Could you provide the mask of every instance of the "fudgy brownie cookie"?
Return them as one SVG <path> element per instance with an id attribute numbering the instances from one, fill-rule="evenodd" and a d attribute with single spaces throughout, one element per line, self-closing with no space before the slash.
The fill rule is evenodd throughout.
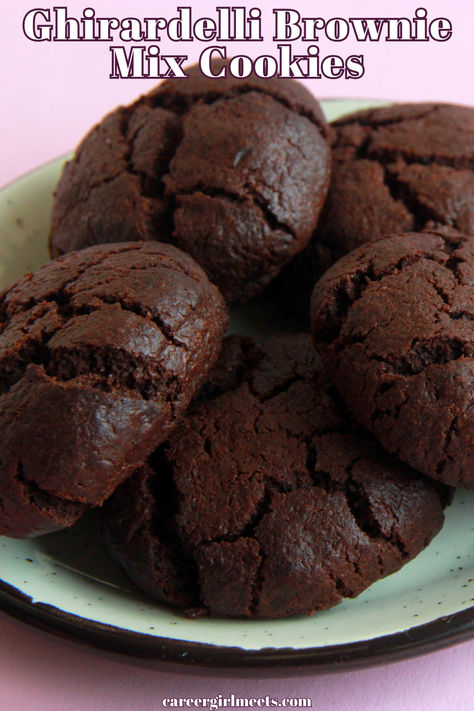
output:
<path id="1" fill-rule="evenodd" d="M 456 229 L 461 233 L 474 234 L 474 108 L 442 104 L 404 104 L 363 111 L 344 117 L 332 124 L 331 135 L 333 162 L 331 181 L 327 199 L 314 235 L 308 247 L 289 265 L 284 284 L 285 291 L 300 313 L 307 316 L 311 291 L 315 283 L 328 267 L 339 258 L 362 244 L 385 235 L 445 226 Z"/>
<path id="2" fill-rule="evenodd" d="M 325 121 L 318 103 L 304 87 L 291 79 L 208 79 L 194 66 L 186 80 L 168 80 L 128 107 L 120 107 L 104 118 L 82 141 L 73 159 L 66 164 L 55 193 L 50 244 L 52 256 L 99 243 L 133 240 L 158 240 L 171 242 L 193 256 L 229 301 L 244 300 L 261 290 L 307 243 L 315 227 L 328 187 L 330 158 Z"/>
<path id="3" fill-rule="evenodd" d="M 377 579 L 396 570 L 425 547 L 443 523 L 442 509 L 449 497 L 449 489 L 424 477 L 391 458 L 369 435 L 362 434 L 346 414 L 321 371 L 321 363 L 312 346 L 309 334 L 273 338 L 259 349 L 250 340 L 226 339 L 216 372 L 166 443 L 104 504 L 104 539 L 112 556 L 141 588 L 156 598 L 188 609 L 188 614 L 209 613 L 216 616 L 281 617 L 328 608 L 347 596 L 355 596 Z"/>
<path id="4" fill-rule="evenodd" d="M 28 274 L 0 295 L 0 534 L 18 537 L 37 535 L 72 523 L 86 505 L 99 505 L 132 472 L 169 433 L 217 358 L 228 317 L 223 299 L 193 259 L 170 245 L 134 243 L 94 247 L 56 259 L 34 274 Z"/>
<path id="5" fill-rule="evenodd" d="M 415 468 L 444 482 L 474 490 L 474 237 L 424 232 L 387 237 L 361 247 L 340 260 L 320 279 L 313 292 L 311 321 L 316 346 L 323 356 L 331 379 L 360 423 L 375 434 L 384 447 Z"/>

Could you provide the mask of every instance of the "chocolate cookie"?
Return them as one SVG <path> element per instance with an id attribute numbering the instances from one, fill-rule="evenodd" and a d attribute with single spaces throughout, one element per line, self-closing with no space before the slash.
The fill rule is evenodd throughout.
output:
<path id="1" fill-rule="evenodd" d="M 323 355 L 331 379 L 360 423 L 375 434 L 384 447 L 415 468 L 446 483 L 474 490 L 474 237 L 425 232 L 391 236 L 363 246 L 340 260 L 318 282 L 313 293 L 311 322 L 316 346 Z"/>
<path id="2" fill-rule="evenodd" d="M 307 316 L 311 291 L 315 283 L 328 267 L 339 258 L 362 244 L 385 235 L 446 226 L 467 234 L 474 234 L 474 108 L 442 104 L 404 104 L 363 111 L 343 117 L 332 125 L 331 139 L 333 155 L 333 166 L 329 192 L 317 229 L 308 247 L 289 267 L 285 277 L 285 291 L 300 313 Z"/>
<path id="3" fill-rule="evenodd" d="M 37 535 L 72 523 L 87 505 L 99 505 L 147 456 L 168 435 L 216 359 L 227 322 L 224 300 L 199 267 L 190 257 L 169 245 L 134 243 L 100 246 L 64 256 L 21 279 L 0 295 L 0 534 L 18 537 Z"/>
<path id="4" fill-rule="evenodd" d="M 50 244 L 52 257 L 97 243 L 137 240 L 158 240 L 171 242 L 192 255 L 229 301 L 244 300 L 259 292 L 307 243 L 315 227 L 327 190 L 329 178 L 329 151 L 326 125 L 318 103 L 302 85 L 290 79 L 208 79 L 194 66 L 186 80 L 168 80 L 128 107 L 120 107 L 104 118 L 83 140 L 71 161 L 66 164 L 55 193 Z"/>
<path id="5" fill-rule="evenodd" d="M 442 525 L 442 510 L 449 497 L 449 490 L 394 460 L 367 435 L 361 433 L 339 404 L 324 375 L 308 334 L 272 338 L 261 348 L 233 336 L 225 342 L 217 370 L 170 438 L 104 505 L 104 540 L 113 557 L 142 589 L 156 598 L 188 609 L 188 614 L 209 613 L 216 616 L 281 617 L 325 609 L 341 601 L 342 596 L 355 596 L 377 579 L 396 570 L 425 547 Z"/>

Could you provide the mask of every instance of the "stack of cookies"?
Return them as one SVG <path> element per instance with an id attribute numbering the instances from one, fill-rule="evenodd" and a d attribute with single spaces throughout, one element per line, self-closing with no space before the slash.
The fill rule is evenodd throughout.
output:
<path id="1" fill-rule="evenodd" d="M 91 130 L 64 169 L 55 193 L 50 240 L 51 262 L 34 274 L 28 274 L 0 295 L 0 534 L 17 537 L 35 536 L 72 525 L 87 508 L 100 507 L 104 541 L 112 557 L 144 592 L 194 615 L 276 618 L 326 609 L 395 571 L 419 553 L 440 529 L 455 486 L 474 489 L 474 109 L 430 104 L 392 106 L 359 112 L 327 126 L 318 103 L 299 82 L 279 79 L 207 79 L 194 67 L 186 81 L 168 80 L 129 106 L 116 109 Z M 250 300 L 266 288 L 268 299 L 287 303 L 301 315 L 301 334 L 282 334 L 257 342 L 243 335 L 226 336 L 229 304 Z"/>

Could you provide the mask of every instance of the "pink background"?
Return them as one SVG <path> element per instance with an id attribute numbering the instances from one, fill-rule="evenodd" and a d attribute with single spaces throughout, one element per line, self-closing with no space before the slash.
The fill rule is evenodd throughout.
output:
<path id="1" fill-rule="evenodd" d="M 93 6 L 97 16 L 112 17 L 173 15 L 176 6 L 191 5 L 196 17 L 215 16 L 215 7 L 221 5 L 260 6 L 263 10 L 265 43 L 232 43 L 228 54 L 275 54 L 277 50 L 271 39 L 273 33 L 272 8 L 297 8 L 303 16 L 342 17 L 413 16 L 418 6 L 426 7 L 430 19 L 447 16 L 453 23 L 454 35 L 448 42 L 359 43 L 349 39 L 340 43 L 320 40 L 320 56 L 365 54 L 366 73 L 360 80 L 307 80 L 307 86 L 318 97 L 362 97 L 412 101 L 435 100 L 465 103 L 474 103 L 472 75 L 473 64 L 472 35 L 473 10 L 469 0 L 412 0 L 358 0 L 301 0 L 289 3 L 284 0 L 237 1 L 233 3 L 204 0 L 184 0 L 174 3 L 155 0 L 72 0 L 55 3 L 68 6 L 70 15 L 80 17 L 85 6 Z M 109 80 L 111 60 L 107 42 L 31 42 L 22 34 L 22 18 L 33 7 L 52 7 L 54 3 L 37 3 L 27 0 L 3 0 L 0 29 L 2 60 L 0 64 L 0 76 L 5 108 L 1 113 L 2 158 L 0 166 L 0 185 L 33 168 L 72 149 L 90 126 L 117 104 L 128 102 L 154 85 L 155 80 Z M 194 62 L 207 44 L 197 42 L 178 44 L 164 40 L 161 44 L 162 54 L 187 54 Z M 306 51 L 304 43 L 294 43 L 294 49 Z"/>
<path id="2" fill-rule="evenodd" d="M 31 711 L 38 709 L 80 711 L 91 709 L 159 709 L 164 696 L 196 696 L 221 694 L 292 696 L 311 696 L 315 711 L 428 709 L 457 711 L 472 710 L 474 654 L 474 641 L 420 658 L 375 669 L 324 676 L 288 676 L 283 669 L 267 678 L 257 672 L 208 672 L 162 666 L 152 668 L 126 658 L 119 658 L 66 642 L 0 615 L 0 707 Z M 3 2 L 0 27 L 1 51 L 0 76 L 3 93 L 3 110 L 0 114 L 1 157 L 0 166 L 0 186 L 11 181 L 23 173 L 72 149 L 90 125 L 118 103 L 127 102 L 153 85 L 153 80 L 109 80 L 110 56 L 107 43 L 33 43 L 22 36 L 21 19 L 36 3 L 20 0 Z M 443 43 L 340 43 L 320 42 L 320 54 L 365 54 L 366 76 L 358 80 L 308 80 L 307 87 L 319 97 L 372 97 L 408 101 L 440 100 L 474 105 L 473 82 L 472 3 L 466 0 L 407 2 L 321 0 L 317 2 L 301 0 L 290 5 L 306 16 L 340 17 L 393 15 L 412 17 L 417 6 L 427 7 L 429 17 L 449 16 L 455 29 L 451 40 Z M 84 7 L 91 5 L 99 16 L 138 17 L 172 15 L 176 5 L 192 5 L 196 17 L 216 14 L 214 8 L 224 2 L 159 3 L 142 0 L 65 1 L 71 15 L 80 16 Z M 291 6 L 285 2 L 238 2 L 233 5 L 261 6 L 270 22 L 264 24 L 266 43 L 231 46 L 230 54 L 276 53 L 271 43 L 271 8 Z M 194 42 L 182 46 L 162 42 L 162 53 L 184 53 L 194 60 L 205 46 Z"/>

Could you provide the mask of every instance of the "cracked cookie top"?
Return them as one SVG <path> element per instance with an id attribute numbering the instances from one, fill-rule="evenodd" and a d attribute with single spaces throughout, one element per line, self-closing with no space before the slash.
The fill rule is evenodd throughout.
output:
<path id="1" fill-rule="evenodd" d="M 299 311 L 307 315 L 311 290 L 317 280 L 329 266 L 339 258 L 362 244 L 386 235 L 443 226 L 467 234 L 474 234 L 474 108 L 443 104 L 404 104 L 362 111 L 344 117 L 332 124 L 331 133 L 333 163 L 330 187 L 317 229 L 308 247 L 290 267 L 285 282 L 286 290 Z"/>
<path id="2" fill-rule="evenodd" d="M 53 256 L 94 244 L 130 240 L 156 240 L 174 243 L 196 259 L 229 302 L 248 299 L 267 285 L 290 259 L 306 245 L 314 229 L 327 191 L 330 159 L 325 122 L 317 101 L 296 81 L 280 79 L 210 79 L 202 76 L 198 66 L 189 69 L 187 80 L 168 80 L 129 106 L 116 109 L 91 130 L 79 146 L 73 159 L 66 164 L 57 187 L 53 208 L 50 249 Z"/>
<path id="3" fill-rule="evenodd" d="M 169 433 L 203 381 L 219 352 L 227 321 L 226 307 L 217 289 L 208 280 L 201 268 L 188 256 L 170 245 L 134 243 L 94 247 L 56 259 L 34 274 L 28 274 L 0 295 L 0 533 L 20 537 L 42 533 L 71 524 L 86 505 L 99 505 Z"/>
<path id="4" fill-rule="evenodd" d="M 236 617 L 282 617 L 325 609 L 341 601 L 343 596 L 355 596 L 375 580 L 396 570 L 422 550 L 441 527 L 449 490 L 395 461 L 353 423 L 323 373 L 309 335 L 274 337 L 258 347 L 248 339 L 228 337 L 210 379 L 168 441 L 111 497 L 104 507 L 104 539 L 111 555 L 139 586 L 154 597 L 188 609 L 188 613 Z"/>
<path id="5" fill-rule="evenodd" d="M 322 355 L 329 375 L 348 406 L 362 425 L 374 433 L 384 447 L 415 468 L 444 482 L 474 490 L 474 237 L 436 232 L 422 232 L 390 236 L 359 248 L 340 260 L 326 272 L 315 287 L 312 298 L 311 321 L 315 344 Z"/>

